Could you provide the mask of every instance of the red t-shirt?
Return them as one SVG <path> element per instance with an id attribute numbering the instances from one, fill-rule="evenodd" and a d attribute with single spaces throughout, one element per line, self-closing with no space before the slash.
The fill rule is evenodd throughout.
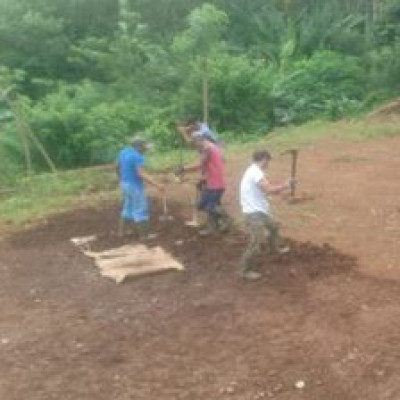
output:
<path id="1" fill-rule="evenodd" d="M 224 163 L 222 155 L 220 148 L 211 142 L 207 142 L 204 149 L 202 170 L 204 176 L 206 180 L 206 185 L 207 189 L 225 189 L 225 170 Z"/>

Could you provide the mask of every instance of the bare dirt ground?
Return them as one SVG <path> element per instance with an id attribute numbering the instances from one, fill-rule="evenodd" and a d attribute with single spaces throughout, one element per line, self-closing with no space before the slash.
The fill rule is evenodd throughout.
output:
<path id="1" fill-rule="evenodd" d="M 327 141 L 302 149 L 299 166 L 299 193 L 306 201 L 292 204 L 276 199 L 274 205 L 283 223 L 283 231 L 292 248 L 290 255 L 275 257 L 265 251 L 260 260 L 265 277 L 257 283 L 246 283 L 235 277 L 234 271 L 246 237 L 239 231 L 219 240 L 198 237 L 191 228 L 183 226 L 182 220 L 189 215 L 188 190 L 174 185 L 174 222 L 154 226 L 160 235 L 155 244 L 164 246 L 186 265 L 186 273 L 171 273 L 132 280 L 120 286 L 100 276 L 90 261 L 68 242 L 70 237 L 94 233 L 100 236 L 96 248 L 107 248 L 124 243 L 113 235 L 118 212 L 118 205 L 108 204 L 101 208 L 79 210 L 53 218 L 39 226 L 4 237 L 0 245 L 0 400 L 248 400 L 270 398 L 285 400 L 400 400 L 400 139 L 386 139 L 359 143 Z M 227 203 L 233 213 L 237 212 L 237 184 L 249 155 L 244 154 L 229 162 L 233 190 L 227 193 Z M 280 156 L 272 165 L 271 175 L 286 176 L 290 160 Z M 304 381 L 304 389 L 294 387 L 298 381 Z"/>

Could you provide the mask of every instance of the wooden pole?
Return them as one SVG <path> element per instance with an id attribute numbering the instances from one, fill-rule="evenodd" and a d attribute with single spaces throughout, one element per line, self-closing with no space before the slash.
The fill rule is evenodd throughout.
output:
<path id="1" fill-rule="evenodd" d="M 37 138 L 30 126 L 27 123 L 23 117 L 22 111 L 19 104 L 18 102 L 16 107 L 18 115 L 17 118 L 20 119 L 20 122 L 22 126 L 26 136 L 30 138 L 37 148 L 47 163 L 50 169 L 53 173 L 57 173 L 57 169 L 54 163 L 47 152 L 44 147 L 41 143 Z"/>
<path id="2" fill-rule="evenodd" d="M 57 173 L 58 172 L 56 167 L 54 163 L 48 154 L 44 147 L 33 132 L 29 126 L 30 125 L 25 124 L 25 126 L 30 137 L 33 142 L 46 161 L 50 169 L 53 173 Z"/>
<path id="3" fill-rule="evenodd" d="M 17 132 L 20 138 L 23 147 L 26 167 L 27 176 L 30 176 L 32 173 L 32 163 L 30 149 L 27 135 L 26 135 L 21 122 L 20 118 L 18 118 L 18 110 L 16 105 L 13 101 L 9 96 L 9 93 L 4 94 L 4 98 L 9 106 L 14 115 L 16 120 Z"/>
<path id="4" fill-rule="evenodd" d="M 27 170 L 27 175 L 31 175 L 32 171 L 32 165 L 31 154 L 29 144 L 29 139 L 31 139 L 34 144 L 43 157 L 50 169 L 53 173 L 57 173 L 57 169 L 54 163 L 51 158 L 30 127 L 24 119 L 22 110 L 17 98 L 14 101 L 9 95 L 9 90 L 3 96 L 13 113 L 16 119 L 17 131 L 21 139 L 24 149 L 25 158 Z"/>

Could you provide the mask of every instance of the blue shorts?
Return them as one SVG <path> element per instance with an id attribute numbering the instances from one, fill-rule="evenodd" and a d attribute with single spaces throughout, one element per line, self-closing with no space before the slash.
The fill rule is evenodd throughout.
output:
<path id="1" fill-rule="evenodd" d="M 122 182 L 121 187 L 123 199 L 123 204 L 121 214 L 122 219 L 137 222 L 144 222 L 149 220 L 149 210 L 148 203 L 144 187 L 141 188 L 131 184 Z"/>
<path id="2" fill-rule="evenodd" d="M 223 189 L 206 189 L 208 188 L 202 190 L 201 198 L 198 204 L 198 209 L 210 213 L 214 213 L 216 212 L 216 208 L 221 205 L 221 200 L 225 190 Z"/>

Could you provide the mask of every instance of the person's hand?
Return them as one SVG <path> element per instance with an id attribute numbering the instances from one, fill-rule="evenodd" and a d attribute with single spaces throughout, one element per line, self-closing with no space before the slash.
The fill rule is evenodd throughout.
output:
<path id="1" fill-rule="evenodd" d="M 289 189 L 291 189 L 296 185 L 297 181 L 297 180 L 293 178 L 289 178 L 286 182 L 286 187 Z"/>

